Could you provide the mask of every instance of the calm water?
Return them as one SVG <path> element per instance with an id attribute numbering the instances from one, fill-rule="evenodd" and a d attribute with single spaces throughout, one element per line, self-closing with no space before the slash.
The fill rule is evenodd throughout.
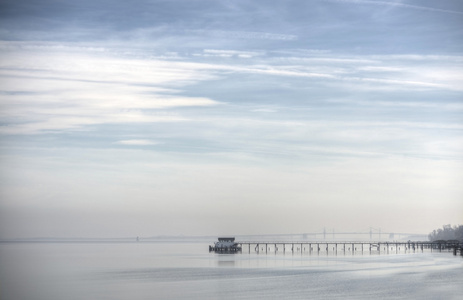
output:
<path id="1" fill-rule="evenodd" d="M 121 299 L 316 299 L 373 299 L 463 299 L 463 258 L 449 253 L 429 253 L 374 255 L 365 254 L 325 255 L 292 253 L 280 254 L 224 254 L 208 253 L 208 243 L 0 243 L 0 299 L 4 300 Z"/>

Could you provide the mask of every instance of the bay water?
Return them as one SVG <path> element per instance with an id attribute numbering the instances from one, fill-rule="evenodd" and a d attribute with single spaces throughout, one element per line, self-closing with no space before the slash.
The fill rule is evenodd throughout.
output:
<path id="1" fill-rule="evenodd" d="M 243 248 L 243 253 L 231 254 L 208 253 L 208 243 L 193 242 L 59 243 L 5 243 L 0 243 L 0 300 L 10 300 L 123 299 L 323 299 L 463 299 L 463 257 L 447 252 L 426 252 L 391 254 L 348 253 L 344 254 L 295 252 L 258 254 Z"/>

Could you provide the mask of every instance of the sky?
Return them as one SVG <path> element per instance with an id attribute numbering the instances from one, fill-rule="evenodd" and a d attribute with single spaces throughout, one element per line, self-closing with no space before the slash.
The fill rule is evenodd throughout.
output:
<path id="1" fill-rule="evenodd" d="M 459 0 L 316 0 L 256 1 L 227 0 L 146 0 L 124 1 L 94 0 L 0 0 L 0 238 L 57 237 L 117 237 L 169 235 L 230 235 L 304 233 L 326 231 L 369 231 L 427 233 L 446 224 L 463 224 L 463 2 Z"/>

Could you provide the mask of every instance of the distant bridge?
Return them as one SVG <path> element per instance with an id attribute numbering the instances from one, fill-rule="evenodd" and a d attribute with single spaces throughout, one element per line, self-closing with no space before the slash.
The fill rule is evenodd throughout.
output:
<path id="1" fill-rule="evenodd" d="M 385 240 L 421 240 L 423 241 L 428 240 L 428 235 L 420 233 L 387 232 L 381 232 L 381 229 L 377 229 L 370 227 L 370 231 L 365 231 L 337 232 L 333 229 L 329 231 L 325 229 L 322 231 L 294 234 L 277 234 L 255 235 L 250 235 L 242 236 L 242 238 L 256 240 L 264 239 L 281 240 L 321 240 L 334 240 L 339 239 L 344 240 L 348 239 L 363 240 L 376 240 L 380 241 Z M 340 236 L 345 238 L 339 238 Z"/>

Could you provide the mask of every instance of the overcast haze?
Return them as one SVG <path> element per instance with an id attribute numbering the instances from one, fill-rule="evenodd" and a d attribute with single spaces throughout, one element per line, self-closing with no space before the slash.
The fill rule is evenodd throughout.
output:
<path id="1" fill-rule="evenodd" d="M 370 226 L 389 232 L 427 233 L 445 224 L 463 224 L 463 2 L 459 0 L 427 1 L 366 1 L 347 0 L 279 1 L 147 1 L 117 1 L 1 0 L 0 5 L 0 163 L 0 238 L 31 237 L 123 237 L 128 236 L 299 233 L 327 230 L 368 231 Z"/>

